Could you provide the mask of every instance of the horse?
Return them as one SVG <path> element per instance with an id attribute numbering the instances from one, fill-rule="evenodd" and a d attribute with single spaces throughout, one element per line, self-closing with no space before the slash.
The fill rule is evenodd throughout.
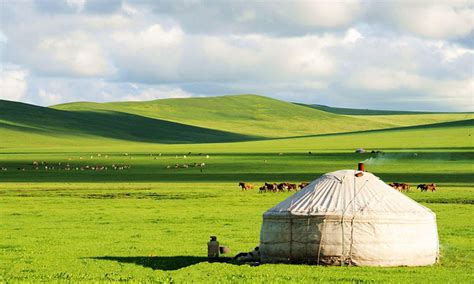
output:
<path id="1" fill-rule="evenodd" d="M 401 192 L 408 191 L 410 187 L 409 184 L 404 183 L 400 183 L 394 182 L 388 185 L 395 189 Z"/>
<path id="2" fill-rule="evenodd" d="M 427 185 L 427 190 L 430 190 L 432 192 L 436 191 L 436 184 L 432 183 Z"/>
<path id="3" fill-rule="evenodd" d="M 269 183 L 265 183 L 265 186 L 268 191 L 272 192 L 276 192 L 277 190 L 277 185 L 276 183 L 270 184 Z"/>
<path id="4" fill-rule="evenodd" d="M 253 185 L 249 183 L 240 182 L 239 185 L 240 186 L 242 191 L 253 189 Z"/>
<path id="5" fill-rule="evenodd" d="M 307 182 L 303 182 L 297 186 L 301 189 L 302 189 L 310 184 Z"/>
<path id="6" fill-rule="evenodd" d="M 288 186 L 286 182 L 282 183 L 281 183 L 277 185 L 278 191 L 280 192 L 284 192 L 287 188 L 288 190 Z"/>
<path id="7" fill-rule="evenodd" d="M 297 191 L 297 185 L 295 184 L 287 183 L 287 188 L 288 192 L 295 191 Z"/>
<path id="8" fill-rule="evenodd" d="M 436 191 L 436 184 L 432 183 L 430 184 L 419 184 L 417 187 L 418 190 L 419 188 L 421 192 L 430 190 L 432 192 Z"/>

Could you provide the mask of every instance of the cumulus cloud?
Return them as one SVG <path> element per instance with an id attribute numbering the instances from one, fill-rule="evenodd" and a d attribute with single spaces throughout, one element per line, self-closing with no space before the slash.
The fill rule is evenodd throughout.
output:
<path id="1" fill-rule="evenodd" d="M 126 76 L 132 76 L 135 81 L 141 78 L 146 82 L 152 79 L 165 81 L 174 80 L 179 76 L 177 67 L 180 62 L 183 46 L 182 44 L 184 35 L 179 27 L 173 27 L 169 29 L 164 29 L 160 24 L 153 24 L 138 32 L 128 31 L 120 31 L 114 32 L 111 36 L 111 41 L 112 45 L 109 46 L 116 59 L 116 63 Z"/>
<path id="2" fill-rule="evenodd" d="M 409 104 L 415 101 L 421 102 L 422 100 L 431 101 L 441 107 L 452 109 L 461 109 L 467 111 L 472 111 L 473 106 L 474 82 L 474 78 L 460 79 L 437 80 L 400 70 L 370 68 L 361 71 L 353 76 L 347 83 L 351 89 L 352 88 L 379 94 L 380 97 L 385 97 L 386 92 L 390 92 L 399 91 L 399 93 L 407 92 L 407 95 L 398 96 Z"/>
<path id="3" fill-rule="evenodd" d="M 37 66 L 38 69 L 42 69 L 57 73 L 68 72 L 82 76 L 103 76 L 113 72 L 113 67 L 108 63 L 104 53 L 98 43 L 86 34 L 82 32 L 73 32 L 62 37 L 44 37 L 39 43 L 36 52 L 42 56 L 38 58 L 40 66 Z"/>
<path id="4" fill-rule="evenodd" d="M 87 100 L 92 101 L 145 100 L 168 97 L 180 97 L 237 93 L 255 93 L 292 101 L 327 104 L 354 107 L 390 108 L 394 107 L 439 110 L 465 110 L 472 107 L 472 76 L 474 53 L 472 46 L 473 24 L 473 6 L 471 0 L 422 2 L 404 1 L 390 2 L 349 0 L 345 1 L 246 1 L 219 2 L 202 0 L 196 1 L 60 0 L 22 1 L 9 1 L 2 4 L 2 25 L 0 33 L 1 65 L 20 67 L 1 72 L 11 91 L 2 91 L 2 96 L 47 105 L 69 101 Z"/>
<path id="5" fill-rule="evenodd" d="M 390 6 L 390 19 L 400 28 L 421 36 L 430 38 L 439 39 L 456 38 L 466 36 L 474 29 L 474 7 L 471 1 L 436 1 L 430 2 L 402 1 L 400 2 L 391 2 Z"/>
<path id="6" fill-rule="evenodd" d="M 26 82 L 27 72 L 24 70 L 6 70 L 0 69 L 0 99 L 10 100 L 15 101 L 19 101 L 25 98 L 28 87 L 27 80 Z"/>
<path id="7" fill-rule="evenodd" d="M 386 91 L 407 88 L 418 88 L 425 83 L 423 79 L 419 76 L 415 74 L 411 74 L 402 70 L 398 70 L 379 68 L 368 68 L 355 74 L 346 82 L 349 87 L 374 91 Z"/>

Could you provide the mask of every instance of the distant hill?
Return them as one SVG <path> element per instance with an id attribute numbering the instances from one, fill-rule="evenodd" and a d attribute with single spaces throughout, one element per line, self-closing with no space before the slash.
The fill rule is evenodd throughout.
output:
<path id="1" fill-rule="evenodd" d="M 472 114 L 419 114 L 363 115 L 343 115 L 256 95 L 233 95 L 230 96 L 175 99 L 165 99 L 142 102 L 124 102 L 98 103 L 82 102 L 63 104 L 50 107 L 41 107 L 23 103 L 0 100 L 0 148 L 10 144 L 23 145 L 36 145 L 47 144 L 48 146 L 75 145 L 107 146 L 114 141 L 124 141 L 168 144 L 191 143 L 209 143 L 260 140 L 275 138 L 296 137 L 366 131 L 371 130 L 386 129 L 472 119 Z"/>
<path id="2" fill-rule="evenodd" d="M 99 138 L 145 142 L 166 143 L 195 143 L 241 141 L 257 138 L 223 131 L 209 129 L 141 116 L 124 112 L 83 110 L 84 111 L 67 111 L 2 100 L 0 100 L 0 136 L 2 136 L 2 143 L 9 140 L 13 142 L 23 142 L 27 139 L 41 143 L 46 141 L 62 143 L 68 141 L 72 142 L 83 139 Z M 105 141 L 95 140 L 98 144 L 107 142 Z"/>
<path id="3" fill-rule="evenodd" d="M 296 104 L 309 107 L 327 112 L 336 114 L 351 115 L 385 115 L 408 114 L 427 114 L 440 113 L 438 112 L 433 112 L 411 111 L 387 110 L 360 109 L 348 108 L 332 107 L 324 105 L 314 104 L 306 104 L 294 103 Z"/>
<path id="4" fill-rule="evenodd" d="M 151 118 L 167 120 L 185 124 L 247 135 L 266 137 L 282 137 L 341 132 L 386 128 L 397 126 L 387 122 L 368 121 L 363 118 L 353 118 L 339 115 L 266 97 L 254 95 L 233 95 L 231 96 L 174 99 L 163 99 L 143 102 L 81 103 L 72 103 L 53 106 L 51 108 L 70 111 L 109 111 L 129 113 Z"/>

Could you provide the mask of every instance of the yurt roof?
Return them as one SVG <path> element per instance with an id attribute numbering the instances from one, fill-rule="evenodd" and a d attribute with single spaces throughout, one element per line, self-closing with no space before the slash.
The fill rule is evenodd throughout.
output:
<path id="1" fill-rule="evenodd" d="M 280 216 L 305 216 L 323 215 L 350 216 L 364 218 L 375 218 L 386 217 L 390 219 L 414 219 L 421 218 L 426 219 L 427 216 L 435 217 L 434 213 L 429 209 L 419 204 L 410 198 L 390 187 L 377 177 L 369 172 L 363 172 L 352 170 L 341 170 L 329 173 L 323 175 L 298 192 L 283 201 L 267 211 L 264 215 L 265 217 Z M 362 173 L 362 176 L 356 176 L 357 173 Z"/>

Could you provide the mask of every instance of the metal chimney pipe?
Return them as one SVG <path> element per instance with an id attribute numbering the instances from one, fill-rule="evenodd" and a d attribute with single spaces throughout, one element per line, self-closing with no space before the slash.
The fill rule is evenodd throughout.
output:
<path id="1" fill-rule="evenodd" d="M 358 164 L 358 170 L 364 172 L 365 170 L 365 168 L 364 163 L 360 162 Z"/>

